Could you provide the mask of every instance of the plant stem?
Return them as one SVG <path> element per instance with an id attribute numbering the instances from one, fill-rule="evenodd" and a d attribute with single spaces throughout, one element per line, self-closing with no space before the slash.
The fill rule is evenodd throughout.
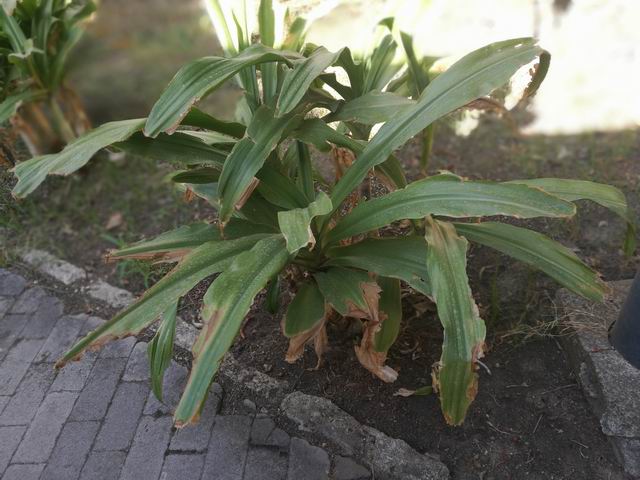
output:
<path id="1" fill-rule="evenodd" d="M 49 96 L 49 105 L 51 110 L 53 126 L 60 138 L 67 144 L 76 139 L 76 137 L 63 112 L 58 103 L 53 96 Z"/>
<path id="2" fill-rule="evenodd" d="M 422 173 L 426 176 L 429 165 L 429 161 L 432 148 L 433 144 L 435 125 L 431 123 L 423 132 L 423 144 L 422 155 L 420 161 L 420 166 Z"/>

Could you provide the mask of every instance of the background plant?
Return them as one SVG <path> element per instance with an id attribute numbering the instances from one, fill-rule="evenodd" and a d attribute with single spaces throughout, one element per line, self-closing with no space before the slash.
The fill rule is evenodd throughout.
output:
<path id="1" fill-rule="evenodd" d="M 205 294 L 201 313 L 204 327 L 193 348 L 193 369 L 174 417 L 179 427 L 196 420 L 209 386 L 256 295 L 270 283 L 270 299 L 280 274 L 294 277 L 299 288 L 286 313 L 283 329 L 290 342 L 287 361 L 296 361 L 307 342 L 312 342 L 320 360 L 327 343 L 326 325 L 338 315 L 364 322 L 362 339 L 354 351 L 362 365 L 384 381 L 394 381 L 398 374 L 385 363 L 387 352 L 396 339 L 402 319 L 400 281 L 434 300 L 445 332 L 441 359 L 433 370 L 433 382 L 448 424 L 461 424 L 477 391 L 477 362 L 484 352 L 485 327 L 473 298 L 466 273 L 468 241 L 484 244 L 544 271 L 566 287 L 590 299 L 601 300 L 606 289 L 596 273 L 581 262 L 571 250 L 537 232 L 482 217 L 567 218 L 575 214 L 574 200 L 588 199 L 605 206 L 631 223 L 624 197 L 616 188 L 591 182 L 553 179 L 494 182 L 468 180 L 446 172 L 409 183 L 393 151 L 448 113 L 482 99 L 507 82 L 516 71 L 538 59 L 526 96 L 534 93 L 545 76 L 550 56 L 531 39 L 523 38 L 494 43 L 466 55 L 420 90 L 418 77 L 423 69 L 397 68 L 387 53 L 394 35 L 384 36 L 368 55 L 354 58 L 348 47 L 335 52 L 304 43 L 304 23 L 277 16 L 270 1 L 261 1 L 257 23 L 261 43 L 252 43 L 250 15 L 236 3 L 232 9 L 212 0 L 209 8 L 226 56 L 202 58 L 182 67 L 146 118 L 108 123 L 79 139 L 59 154 L 35 158 L 16 167 L 16 197 L 32 192 L 49 173 L 68 174 L 83 166 L 95 152 L 106 146 L 177 163 L 181 168 L 171 179 L 192 194 L 202 197 L 219 211 L 218 224 L 195 223 L 110 254 L 111 259 L 137 258 L 178 264 L 134 304 L 76 344 L 59 362 L 59 367 L 85 350 L 140 331 L 161 317 L 161 325 L 150 354 L 153 383 L 159 387 L 172 343 L 177 301 L 202 279 L 219 274 Z M 194 103 L 234 76 L 245 91 L 235 122 L 221 121 L 193 107 Z M 335 179 L 323 180 L 309 150 L 333 151 Z M 368 187 L 376 177 L 387 189 L 377 195 Z M 388 228 L 403 220 L 412 220 L 408 229 Z M 392 20 L 384 20 L 383 27 L 393 30 Z M 345 73 L 345 82 L 336 75 L 335 68 Z M 384 124 L 374 135 L 371 125 Z M 633 227 L 627 247 L 632 249 Z"/>
<path id="2" fill-rule="evenodd" d="M 92 0 L 19 0 L 11 10 L 5 2 L 0 5 L 0 125 L 11 118 L 33 155 L 58 150 L 88 129 L 88 120 L 77 96 L 64 82 L 68 55 L 83 33 L 82 23 L 96 10 L 96 3 Z"/>

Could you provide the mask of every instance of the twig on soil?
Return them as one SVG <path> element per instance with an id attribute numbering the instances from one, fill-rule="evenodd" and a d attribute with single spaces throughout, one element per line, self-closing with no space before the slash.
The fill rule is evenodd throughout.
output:
<path id="1" fill-rule="evenodd" d="M 516 432 L 509 432 L 501 430 L 494 425 L 489 421 L 485 422 L 493 429 L 499 433 L 501 433 L 507 435 L 515 436 L 519 436 L 520 434 Z"/>
<path id="2" fill-rule="evenodd" d="M 570 384 L 554 388 L 540 393 L 540 395 L 543 395 L 557 391 L 573 387 L 577 387 L 579 385 L 574 383 L 575 384 Z"/>
<path id="3" fill-rule="evenodd" d="M 480 361 L 481 360 L 476 359 L 476 362 L 486 370 L 489 375 L 492 375 L 491 371 L 487 365 Z"/>
<path id="4" fill-rule="evenodd" d="M 541 414 L 538 419 L 534 428 L 532 432 L 532 435 L 536 433 L 537 430 L 543 416 L 543 414 Z"/>

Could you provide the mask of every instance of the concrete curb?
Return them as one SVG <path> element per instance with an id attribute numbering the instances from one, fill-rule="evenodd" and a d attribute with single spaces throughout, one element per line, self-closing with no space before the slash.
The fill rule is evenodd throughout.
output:
<path id="1" fill-rule="evenodd" d="M 230 387 L 250 394 L 281 413 L 286 418 L 295 423 L 301 433 L 306 432 L 329 443 L 342 455 L 341 469 L 345 471 L 343 476 L 334 472 L 335 478 L 361 478 L 351 476 L 363 468 L 347 457 L 352 457 L 371 468 L 376 479 L 397 480 L 444 480 L 449 478 L 449 470 L 437 457 L 419 453 L 402 440 L 392 438 L 377 430 L 360 423 L 327 399 L 296 392 L 288 393 L 288 382 L 279 380 L 255 369 L 241 365 L 232 354 L 227 353 L 218 374 L 228 391 Z M 30 250 L 18 252 L 19 257 L 26 263 L 41 273 L 68 286 L 80 286 L 79 291 L 116 309 L 124 308 L 136 299 L 130 292 L 113 286 L 100 279 L 93 278 L 84 270 L 43 251 Z M 192 325 L 181 320 L 177 323 L 175 344 L 189 353 L 200 331 Z"/>
<path id="2" fill-rule="evenodd" d="M 640 478 L 640 371 L 628 363 L 611 345 L 608 340 L 608 328 L 617 318 L 632 281 L 609 282 L 612 292 L 602 304 L 596 304 L 565 290 L 558 291 L 559 317 L 560 323 L 570 329 L 574 334 L 562 337 L 562 342 L 576 376 L 594 413 L 599 420 L 602 431 L 610 441 L 621 465 L 627 473 L 636 478 Z"/>

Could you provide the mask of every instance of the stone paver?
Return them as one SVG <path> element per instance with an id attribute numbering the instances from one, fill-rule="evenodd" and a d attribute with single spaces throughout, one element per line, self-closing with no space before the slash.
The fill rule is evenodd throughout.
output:
<path id="1" fill-rule="evenodd" d="M 148 395 L 148 388 L 145 384 L 139 383 L 134 383 L 124 382 L 119 385 L 113 400 L 110 406 L 94 447 L 95 450 L 126 450 L 134 436 L 144 405 Z"/>
<path id="2" fill-rule="evenodd" d="M 44 464 L 14 464 L 9 467 L 2 478 L 5 480 L 38 480 L 45 466 Z"/>
<path id="3" fill-rule="evenodd" d="M 86 460 L 99 427 L 99 422 L 67 422 L 64 427 L 43 473 L 41 480 L 77 479 Z"/>
<path id="4" fill-rule="evenodd" d="M 230 415 L 217 418 L 214 426 L 206 460 L 203 478 L 216 478 L 222 480 L 241 480 L 248 450 L 248 446 L 252 419 L 248 416 Z"/>
<path id="5" fill-rule="evenodd" d="M 70 363 L 60 370 L 54 370 L 54 363 L 77 339 L 98 327 L 105 320 L 83 314 L 64 314 L 63 304 L 42 288 L 9 271 L 0 268 L 0 479 L 5 480 L 195 480 L 202 479 L 241 480 L 327 478 L 332 461 L 326 451 L 297 438 L 292 438 L 264 414 L 255 414 L 255 407 L 245 415 L 218 415 L 224 394 L 218 383 L 212 385 L 198 424 L 175 431 L 171 417 L 188 377 L 188 369 L 172 361 L 166 372 L 163 384 L 163 402 L 158 401 L 150 390 L 146 344 L 131 337 L 110 344 L 98 352 L 88 352 L 79 361 Z M 337 470 L 351 470 L 360 466 L 347 460 L 334 464 Z"/>
<path id="6" fill-rule="evenodd" d="M 204 454 L 200 453 L 194 454 L 171 454 L 166 457 L 160 478 L 163 480 L 177 480 L 196 479 L 201 477 L 204 461 Z"/>
<path id="7" fill-rule="evenodd" d="M 126 359 L 108 358 L 106 359 L 98 359 L 92 370 L 88 381 L 81 393 L 71 415 L 71 420 L 100 420 L 105 416 L 106 412 L 117 387 L 120 377 L 126 363 Z"/>

